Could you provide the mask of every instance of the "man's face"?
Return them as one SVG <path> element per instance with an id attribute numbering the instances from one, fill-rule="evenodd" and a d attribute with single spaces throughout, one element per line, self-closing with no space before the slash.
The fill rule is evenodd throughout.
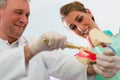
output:
<path id="1" fill-rule="evenodd" d="M 29 2 L 26 0 L 7 0 L 7 4 L 5 8 L 1 9 L 0 10 L 0 34 L 8 39 L 12 39 L 16 40 L 21 36 L 25 29 L 28 23 L 29 15 L 30 15 Z"/>
<path id="2" fill-rule="evenodd" d="M 94 28 L 98 28 L 97 27 L 95 23 L 92 19 L 92 14 L 89 12 L 85 13 L 78 11 L 73 11 L 71 12 L 64 18 L 63 23 L 69 30 L 70 28 L 70 31 L 74 32 L 76 34 L 81 37 L 86 38 L 88 35 L 90 30 Z"/>

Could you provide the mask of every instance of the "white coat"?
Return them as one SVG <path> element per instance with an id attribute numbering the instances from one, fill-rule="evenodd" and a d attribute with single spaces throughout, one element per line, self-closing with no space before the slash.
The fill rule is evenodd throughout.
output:
<path id="1" fill-rule="evenodd" d="M 28 38 L 22 37 L 17 41 L 15 42 L 11 45 L 8 44 L 8 42 L 2 39 L 0 39 L 0 80 L 50 80 L 50 76 L 57 78 L 61 80 L 87 80 L 87 66 L 80 63 L 74 56 L 62 54 L 63 53 L 58 50 L 52 51 L 48 51 L 42 52 L 38 54 L 31 59 L 29 63 L 30 64 L 26 66 L 24 56 L 24 50 L 23 46 L 28 43 L 31 42 L 31 38 Z"/>

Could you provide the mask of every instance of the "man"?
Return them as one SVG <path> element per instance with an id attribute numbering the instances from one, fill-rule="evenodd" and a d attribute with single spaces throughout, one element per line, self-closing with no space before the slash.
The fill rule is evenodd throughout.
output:
<path id="1" fill-rule="evenodd" d="M 3 80 L 20 80 L 24 79 L 33 80 L 47 80 L 51 79 L 48 77 L 51 76 L 55 77 L 59 79 L 66 80 L 87 80 L 87 66 L 82 64 L 73 56 L 61 54 L 61 52 L 57 51 L 50 51 L 52 50 L 62 48 L 60 49 L 64 49 L 67 42 L 66 39 L 66 37 L 62 35 L 52 31 L 53 32 L 47 32 L 43 34 L 42 35 L 38 40 L 34 40 L 32 36 L 32 38 L 22 36 L 22 34 L 24 31 L 28 23 L 30 13 L 29 0 L 0 0 L 0 47 L 1 45 L 0 50 L 0 79 Z M 48 43 L 44 43 L 44 39 L 48 39 Z M 44 52 L 44 51 L 48 51 L 49 52 Z"/>

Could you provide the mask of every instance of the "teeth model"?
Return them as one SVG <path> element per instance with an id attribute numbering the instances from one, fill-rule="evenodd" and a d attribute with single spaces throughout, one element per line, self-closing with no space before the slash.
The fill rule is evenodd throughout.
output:
<path id="1" fill-rule="evenodd" d="M 111 44 L 112 42 L 107 35 L 106 35 L 101 31 L 99 29 L 93 28 L 95 29 L 90 30 L 88 38 L 88 40 L 90 43 L 90 44 L 93 48 L 97 46 L 107 47 L 106 46 L 106 44 Z M 81 49 L 83 50 L 79 50 L 81 51 L 75 55 L 76 57 L 81 63 L 86 64 L 95 63 L 96 61 L 96 53 L 89 51 L 91 50 L 85 49 Z"/>
<path id="2" fill-rule="evenodd" d="M 92 46 L 92 47 L 101 46 L 99 45 L 104 45 L 104 43 L 111 44 L 112 42 L 107 35 L 106 35 L 100 30 L 95 28 L 91 30 L 90 30 L 88 38 L 88 40 Z"/>
<path id="3" fill-rule="evenodd" d="M 97 62 L 96 61 L 96 54 L 86 49 L 84 49 L 79 52 L 80 53 L 75 54 L 76 58 L 82 63 L 85 64 L 89 64 Z"/>

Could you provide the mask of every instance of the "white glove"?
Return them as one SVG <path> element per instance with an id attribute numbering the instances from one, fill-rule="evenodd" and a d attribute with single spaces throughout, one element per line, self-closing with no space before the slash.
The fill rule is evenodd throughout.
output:
<path id="1" fill-rule="evenodd" d="M 94 65 L 93 66 L 93 67 L 96 72 L 97 73 L 101 75 L 106 78 L 111 78 L 112 77 L 119 71 L 120 67 L 120 57 L 114 55 L 112 54 L 116 54 L 111 51 L 107 51 L 102 55 L 97 55 L 96 58 L 97 58 L 96 63 L 98 64 Z"/>
<path id="2" fill-rule="evenodd" d="M 67 42 L 67 41 L 66 37 L 53 31 L 51 31 L 49 32 L 43 33 L 41 37 L 36 41 L 32 43 L 29 44 L 29 47 L 33 54 L 36 54 L 42 51 L 50 51 L 56 49 L 60 49 L 58 48 L 64 49 Z M 50 42 L 46 43 L 44 42 L 44 39 L 46 39 Z"/>

